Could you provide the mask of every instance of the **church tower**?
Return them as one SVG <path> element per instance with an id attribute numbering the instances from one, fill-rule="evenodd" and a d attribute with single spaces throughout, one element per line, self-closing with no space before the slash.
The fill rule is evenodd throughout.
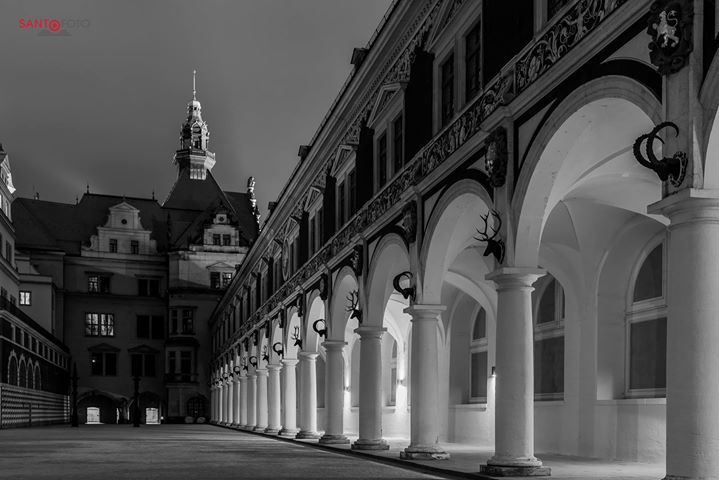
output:
<path id="1" fill-rule="evenodd" d="M 208 150 L 209 132 L 207 124 L 201 117 L 201 104 L 196 98 L 195 77 L 196 71 L 193 71 L 193 99 L 188 105 L 188 115 L 181 128 L 180 143 L 180 149 L 175 152 L 174 161 L 178 168 L 178 178 L 186 171 L 191 180 L 206 180 L 207 172 L 215 165 L 215 154 Z"/>

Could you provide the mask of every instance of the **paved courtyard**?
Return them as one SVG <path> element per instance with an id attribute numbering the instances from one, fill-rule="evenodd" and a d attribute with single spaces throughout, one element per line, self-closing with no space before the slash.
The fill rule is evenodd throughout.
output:
<path id="1" fill-rule="evenodd" d="M 0 479 L 134 479 L 310 479 L 327 478 L 350 479 L 430 479 L 441 478 L 338 453 L 324 451 L 302 445 L 205 425 L 177 425 L 143 426 L 139 429 L 124 425 L 84 425 L 77 429 L 64 426 L 0 430 Z"/>

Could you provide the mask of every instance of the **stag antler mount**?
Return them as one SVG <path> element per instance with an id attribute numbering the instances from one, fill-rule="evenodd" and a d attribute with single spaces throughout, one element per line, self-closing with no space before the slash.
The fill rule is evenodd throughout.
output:
<path id="1" fill-rule="evenodd" d="M 485 215 L 480 216 L 484 224 L 484 228 L 481 232 L 478 228 L 477 233 L 481 236 L 477 237 L 473 237 L 478 241 L 487 243 L 483 256 L 493 255 L 499 264 L 503 263 L 505 252 L 505 246 L 504 242 L 501 238 L 497 238 L 501 229 L 502 224 L 501 215 L 495 210 L 493 209 Z M 491 236 L 487 234 L 489 223 L 488 221 L 490 212 L 496 225 L 492 227 L 492 232 Z"/>
<path id="2" fill-rule="evenodd" d="M 268 349 L 267 345 L 264 345 L 262 351 L 262 360 L 266 362 L 267 363 L 269 363 L 269 356 Z"/>
<path id="3" fill-rule="evenodd" d="M 350 319 L 356 319 L 361 326 L 362 322 L 362 311 L 359 305 L 359 294 L 358 290 L 356 290 L 351 292 L 346 298 L 350 304 L 346 307 L 346 311 L 350 313 Z"/>
<path id="4" fill-rule="evenodd" d="M 665 181 L 669 180 L 672 186 L 679 187 L 685 178 L 688 161 L 686 153 L 680 151 L 675 153 L 672 157 L 665 157 L 658 159 L 654 153 L 653 148 L 654 142 L 658 140 L 662 144 L 664 143 L 663 139 L 658 136 L 658 132 L 668 127 L 674 130 L 678 137 L 679 131 L 677 125 L 672 122 L 662 122 L 653 128 L 649 133 L 641 135 L 635 142 L 633 146 L 633 152 L 636 159 L 641 165 L 653 171 L 657 174 L 661 181 Z M 642 148 L 642 144 L 646 141 L 645 149 L 646 155 L 643 155 Z"/>
<path id="5" fill-rule="evenodd" d="M 294 346 L 298 347 L 301 351 L 302 347 L 302 340 L 300 336 L 300 328 L 299 326 L 295 326 L 293 332 L 293 334 L 291 338 L 294 342 Z"/>

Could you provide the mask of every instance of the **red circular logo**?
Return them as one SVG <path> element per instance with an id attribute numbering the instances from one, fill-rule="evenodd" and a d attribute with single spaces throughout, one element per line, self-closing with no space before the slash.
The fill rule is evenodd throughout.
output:
<path id="1" fill-rule="evenodd" d="M 58 19 L 54 19 L 49 22 L 49 27 L 50 31 L 54 32 L 58 32 L 61 27 L 61 23 Z"/>

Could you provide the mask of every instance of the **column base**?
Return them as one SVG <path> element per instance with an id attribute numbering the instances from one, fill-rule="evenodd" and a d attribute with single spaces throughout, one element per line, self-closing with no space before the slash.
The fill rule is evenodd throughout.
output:
<path id="1" fill-rule="evenodd" d="M 286 438 L 295 438 L 300 430 L 294 429 L 283 429 L 279 432 L 279 436 Z"/>
<path id="2" fill-rule="evenodd" d="M 539 465 L 534 466 L 530 465 L 493 465 L 489 464 L 485 465 L 480 465 L 480 473 L 493 476 L 502 477 L 518 477 L 541 476 L 551 476 L 551 468 L 543 466 L 538 461 Z"/>
<path id="3" fill-rule="evenodd" d="M 237 423 L 233 423 L 230 425 L 228 425 L 232 428 L 238 428 L 240 425 Z"/>
<path id="4" fill-rule="evenodd" d="M 275 428 L 267 427 L 264 431 L 265 434 L 275 435 L 280 433 L 280 428 Z"/>
<path id="5" fill-rule="evenodd" d="M 410 445 L 400 452 L 400 458 L 410 460 L 446 460 L 450 458 L 450 454 L 444 451 L 439 446 L 432 446 Z"/>
<path id="6" fill-rule="evenodd" d="M 268 426 L 256 426 L 251 430 L 254 432 L 264 433 L 267 427 Z"/>
<path id="7" fill-rule="evenodd" d="M 255 427 L 254 425 L 247 425 L 239 427 L 241 428 L 239 429 L 243 430 L 248 431 L 253 431 Z"/>
<path id="8" fill-rule="evenodd" d="M 389 446 L 385 440 L 381 439 L 374 440 L 362 439 L 360 438 L 351 445 L 352 450 L 389 450 Z"/>
<path id="9" fill-rule="evenodd" d="M 319 439 L 321 436 L 318 432 L 310 431 L 301 431 L 296 435 L 295 439 Z"/>
<path id="10" fill-rule="evenodd" d="M 349 444 L 350 440 L 346 436 L 342 435 L 334 435 L 324 434 L 319 440 L 319 444 Z"/>

